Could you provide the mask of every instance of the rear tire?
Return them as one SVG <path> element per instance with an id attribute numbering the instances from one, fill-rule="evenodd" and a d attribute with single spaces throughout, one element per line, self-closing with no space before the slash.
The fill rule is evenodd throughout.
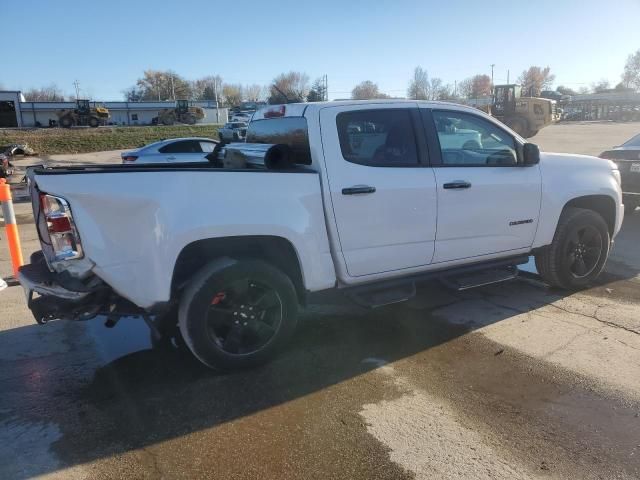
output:
<path id="1" fill-rule="evenodd" d="M 258 260 L 239 260 L 224 258 L 211 262 L 196 274 L 185 290 L 180 301 L 179 314 L 179 328 L 188 347 L 201 362 L 211 368 L 229 370 L 259 365 L 271 360 L 290 337 L 296 327 L 298 302 L 295 288 L 289 277 L 268 263 Z"/>
<path id="2" fill-rule="evenodd" d="M 96 117 L 90 117 L 89 122 L 89 126 L 93 128 L 97 128 L 100 124 L 100 122 L 98 118 Z"/>
<path id="3" fill-rule="evenodd" d="M 601 215 L 591 210 L 571 207 L 565 209 L 560 217 L 552 244 L 539 251 L 535 256 L 536 267 L 540 275 L 549 285 L 565 289 L 579 289 L 587 286 L 601 274 L 608 257 L 610 246 L 610 236 L 607 224 Z"/>

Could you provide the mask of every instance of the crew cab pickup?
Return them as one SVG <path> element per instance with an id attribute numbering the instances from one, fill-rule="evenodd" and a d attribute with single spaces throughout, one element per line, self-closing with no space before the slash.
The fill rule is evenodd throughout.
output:
<path id="1" fill-rule="evenodd" d="M 532 254 L 542 279 L 554 287 L 573 289 L 587 285 L 601 273 L 624 216 L 618 168 L 612 161 L 580 155 L 543 153 L 498 121 L 471 107 L 435 102 L 376 100 L 277 105 L 257 110 L 247 130 L 247 142 L 227 145 L 209 155 L 210 164 L 103 166 L 33 169 L 27 173 L 42 250 L 18 273 L 33 313 L 40 324 L 53 319 L 83 320 L 103 314 L 111 326 L 122 316 L 139 315 L 146 319 L 156 340 L 179 334 L 198 359 L 213 368 L 236 368 L 261 363 L 271 358 L 293 332 L 298 309 L 315 292 L 338 288 L 361 304 L 375 307 L 411 298 L 417 281 L 432 277 L 458 290 L 512 278 Z"/>

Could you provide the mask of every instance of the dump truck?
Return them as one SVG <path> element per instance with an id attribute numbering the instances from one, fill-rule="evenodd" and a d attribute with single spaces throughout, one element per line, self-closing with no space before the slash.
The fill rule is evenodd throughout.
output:
<path id="1" fill-rule="evenodd" d="M 189 106 L 189 100 L 177 100 L 175 108 L 170 108 L 160 111 L 158 117 L 154 119 L 153 123 L 168 125 L 172 125 L 176 123 L 183 123 L 191 125 L 196 123 L 197 120 L 202 120 L 205 116 L 204 111 L 201 107 Z"/>
<path id="2" fill-rule="evenodd" d="M 66 109 L 56 112 L 59 125 L 64 128 L 69 128 L 73 126 L 89 126 L 95 128 L 104 123 L 110 116 L 109 110 L 103 106 L 97 106 L 91 107 L 89 100 L 79 98 L 76 102 L 76 108 L 72 109 Z"/>

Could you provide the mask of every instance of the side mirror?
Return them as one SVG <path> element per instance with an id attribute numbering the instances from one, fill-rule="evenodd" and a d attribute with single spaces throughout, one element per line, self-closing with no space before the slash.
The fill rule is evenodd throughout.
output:
<path id="1" fill-rule="evenodd" d="M 540 152 L 539 148 L 536 144 L 530 143 L 526 143 L 523 147 L 523 154 L 524 166 L 535 165 L 539 163 L 540 159 Z"/>

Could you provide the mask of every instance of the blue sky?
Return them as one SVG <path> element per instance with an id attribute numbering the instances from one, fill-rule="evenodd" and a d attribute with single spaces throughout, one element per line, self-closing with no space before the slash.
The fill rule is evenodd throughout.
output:
<path id="1" fill-rule="evenodd" d="M 528 65 L 550 66 L 558 83 L 577 88 L 606 77 L 613 85 L 619 81 L 627 55 L 640 48 L 640 0 L 576 0 L 527 2 L 513 1 L 438 1 L 400 0 L 384 2 L 348 0 L 302 1 L 144 1 L 0 0 L 2 27 L 0 84 L 9 89 L 25 89 L 55 83 L 67 93 L 75 91 L 72 82 L 78 78 L 83 95 L 102 100 L 122 99 L 122 90 L 133 84 L 145 69 L 172 69 L 190 80 L 209 74 L 220 74 L 226 82 L 267 84 L 276 74 L 291 70 L 305 71 L 311 79 L 328 74 L 330 98 L 348 97 L 353 86 L 366 78 L 377 83 L 383 92 L 402 97 L 414 67 L 420 65 L 449 84 L 477 73 L 490 73 L 490 64 L 495 63 L 495 82 L 504 82 L 509 68 L 512 82 Z"/>

